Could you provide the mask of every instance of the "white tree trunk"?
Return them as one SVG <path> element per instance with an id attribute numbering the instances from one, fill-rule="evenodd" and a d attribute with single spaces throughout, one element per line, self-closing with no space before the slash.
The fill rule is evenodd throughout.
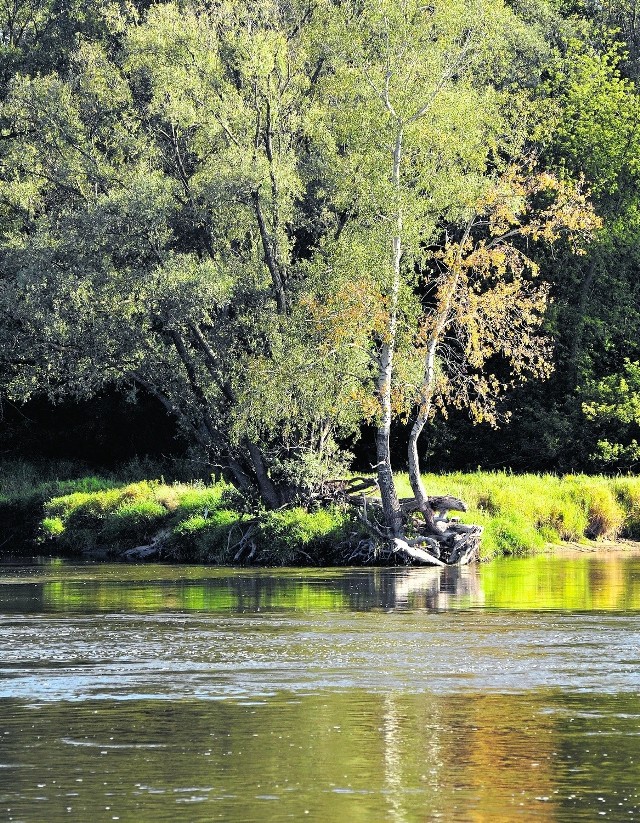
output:
<path id="1" fill-rule="evenodd" d="M 403 535 L 403 522 L 401 509 L 395 486 L 391 464 L 390 449 L 390 431 L 392 418 L 391 387 L 397 328 L 398 299 L 400 290 L 400 269 L 402 253 L 402 213 L 400 199 L 400 170 L 403 134 L 402 127 L 398 125 L 393 155 L 392 179 L 396 195 L 396 227 L 392 242 L 392 278 L 391 282 L 387 339 L 383 342 L 379 358 L 377 389 L 381 415 L 376 437 L 378 479 L 386 526 L 392 538 Z"/>

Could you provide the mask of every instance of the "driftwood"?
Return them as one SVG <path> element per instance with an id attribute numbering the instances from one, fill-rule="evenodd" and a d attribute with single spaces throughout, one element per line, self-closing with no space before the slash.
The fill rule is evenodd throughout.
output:
<path id="1" fill-rule="evenodd" d="M 140 545 L 122 552 L 121 558 L 127 561 L 132 562 L 149 559 L 161 556 L 164 548 L 164 543 L 168 535 L 168 531 L 163 529 L 154 536 L 149 544 Z"/>
<path id="2" fill-rule="evenodd" d="M 161 548 L 159 544 L 152 543 L 147 545 L 142 545 L 123 551 L 122 558 L 128 561 L 148 560 L 152 557 L 159 555 Z"/>
<path id="3" fill-rule="evenodd" d="M 445 526 L 439 534 L 419 535 L 411 539 L 401 540 L 395 539 L 398 550 L 402 550 L 408 558 L 437 565 L 465 565 L 477 559 L 482 531 L 481 526 L 461 524 L 450 521 L 439 521 L 437 525 Z M 414 554 L 416 550 L 420 552 L 419 556 Z M 429 555 L 430 559 L 425 558 L 424 555 Z"/>
<path id="4" fill-rule="evenodd" d="M 429 505 L 432 510 L 437 513 L 439 517 L 445 518 L 449 510 L 465 512 L 468 510 L 466 504 L 459 499 L 451 496 L 433 496 L 428 498 Z M 403 512 L 408 513 L 419 511 L 419 506 L 414 497 L 409 498 L 401 498 L 400 502 Z"/>
<path id="5" fill-rule="evenodd" d="M 436 513 L 434 530 L 424 531 L 428 527 L 413 515 L 421 510 L 415 498 L 401 498 L 400 503 L 407 532 L 412 533 L 410 537 L 389 536 L 379 522 L 382 511 L 380 498 L 366 495 L 378 487 L 376 481 L 360 477 L 347 480 L 332 481 L 325 485 L 324 494 L 334 500 L 341 500 L 355 506 L 359 519 L 372 536 L 371 541 L 362 541 L 349 557 L 347 562 L 403 562 L 408 565 L 417 563 L 437 566 L 464 565 L 478 559 L 482 526 L 460 524 L 456 518 L 448 518 L 449 511 L 467 512 L 467 505 L 461 500 L 449 495 L 428 497 L 429 506 Z"/>
<path id="6" fill-rule="evenodd" d="M 416 546 L 411 545 L 412 541 L 406 541 L 399 538 L 393 538 L 393 544 L 396 552 L 406 558 L 417 561 L 423 564 L 445 567 L 447 564 L 430 552 Z"/>

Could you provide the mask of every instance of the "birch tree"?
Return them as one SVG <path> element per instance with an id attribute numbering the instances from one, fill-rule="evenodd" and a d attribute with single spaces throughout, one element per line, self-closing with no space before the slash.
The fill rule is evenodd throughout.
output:
<path id="1" fill-rule="evenodd" d="M 588 235 L 598 224 L 582 196 L 545 175 L 526 182 L 509 170 L 510 159 L 521 155 L 526 144 L 526 122 L 513 113 L 527 108 L 497 66 L 507 67 L 517 56 L 514 33 L 523 28 L 518 18 L 498 1 L 437 3 L 428 6 L 412 1 L 345 4 L 341 21 L 349 43 L 333 92 L 342 96 L 343 116 L 334 114 L 334 132 L 343 157 L 341 174 L 358 194 L 353 196 L 354 227 L 344 234 L 359 235 L 373 252 L 366 262 L 375 272 L 385 311 L 384 327 L 377 330 L 376 367 L 377 472 L 388 536 L 396 537 L 404 534 L 403 514 L 394 483 L 389 442 L 393 414 L 417 402 L 408 453 L 412 490 L 429 529 L 436 528 L 420 474 L 417 441 L 432 411 L 441 354 L 446 349 L 463 364 L 449 376 L 449 398 L 487 414 L 502 386 L 483 368 L 494 353 L 506 353 L 515 374 L 543 374 L 547 368 L 544 345 L 534 338 L 545 308 L 547 290 L 528 281 L 536 266 L 514 244 L 517 238 L 556 240 L 561 226 Z M 407 356 L 414 361 L 421 351 L 425 363 L 412 396 L 409 382 L 397 380 Z M 451 347 L 448 337 L 455 326 L 459 342 Z M 537 197 L 542 191 L 553 192 L 550 203 Z"/>
<path id="2" fill-rule="evenodd" d="M 436 3 L 429 6 L 410 0 L 406 2 L 367 2 L 360 6 L 345 4 L 341 21 L 350 43 L 338 82 L 349 90 L 341 102 L 348 114 L 341 118 L 336 115 L 336 133 L 345 146 L 344 177 L 350 181 L 365 181 L 353 210 L 358 212 L 359 230 L 369 237 L 369 246 L 381 254 L 375 264 L 386 313 L 386 327 L 378 334 L 376 395 L 379 406 L 376 443 L 377 469 L 386 525 L 392 537 L 403 533 L 403 519 L 391 468 L 389 441 L 393 410 L 393 382 L 400 324 L 404 321 L 403 299 L 418 269 L 426 247 L 437 239 L 437 224 L 444 214 L 456 221 L 467 198 L 479 193 L 491 150 L 500 142 L 505 126 L 498 95 L 488 83 L 478 84 L 475 72 L 482 50 L 487 48 L 490 20 L 497 17 L 503 26 L 508 15 L 499 4 Z"/>

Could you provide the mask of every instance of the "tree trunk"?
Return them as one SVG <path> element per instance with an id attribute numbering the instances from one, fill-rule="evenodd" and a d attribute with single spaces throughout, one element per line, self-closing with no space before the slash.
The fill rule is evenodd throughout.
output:
<path id="1" fill-rule="evenodd" d="M 261 206 L 259 192 L 256 190 L 253 194 L 254 206 L 258 223 L 264 255 L 264 259 L 271 276 L 278 310 L 278 314 L 285 316 L 288 312 L 288 308 L 282 274 L 274 247 L 274 241 L 267 228 Z"/>
<path id="2" fill-rule="evenodd" d="M 381 416 L 376 439 L 378 480 L 382 502 L 385 524 L 391 538 L 403 536 L 403 519 L 392 471 L 390 453 L 390 432 L 392 416 L 391 395 L 391 386 L 396 337 L 398 301 L 400 286 L 400 268 L 402 252 L 402 216 L 400 198 L 400 169 L 403 134 L 402 127 L 398 126 L 393 156 L 393 164 L 392 179 L 396 189 L 396 231 L 392 241 L 392 278 L 390 294 L 389 319 L 387 338 L 382 344 L 378 364 L 377 394 L 380 405 Z"/>
<path id="3" fill-rule="evenodd" d="M 435 371 L 437 347 L 446 328 L 460 273 L 462 263 L 461 254 L 473 226 L 474 216 L 467 222 L 459 248 L 455 267 L 452 272 L 452 277 L 441 304 L 437 307 L 433 332 L 427 344 L 421 402 L 418 413 L 410 434 L 408 449 L 408 464 L 410 484 L 420 511 L 424 518 L 427 529 L 432 532 L 437 532 L 436 522 L 421 477 L 419 456 L 417 447 L 418 441 L 430 414 L 435 386 Z"/>
<path id="4" fill-rule="evenodd" d="M 268 508 L 275 509 L 281 505 L 281 501 L 275 486 L 268 474 L 261 451 L 255 444 L 247 440 L 247 446 L 255 474 L 262 500 L 266 503 Z"/>
<path id="5" fill-rule="evenodd" d="M 434 337 L 429 342 L 425 364 L 424 397 L 417 416 L 410 433 L 408 448 L 408 466 L 410 483 L 417 505 L 425 520 L 425 524 L 430 531 L 436 532 L 434 513 L 429 503 L 427 494 L 421 479 L 420 464 L 417 444 L 420 436 L 428 419 L 431 408 L 435 370 L 435 357 L 437 342 Z"/>

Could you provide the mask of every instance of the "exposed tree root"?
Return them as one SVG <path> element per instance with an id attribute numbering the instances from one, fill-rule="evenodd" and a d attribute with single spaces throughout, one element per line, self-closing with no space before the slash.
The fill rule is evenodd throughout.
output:
<path id="1" fill-rule="evenodd" d="M 401 534 L 391 534 L 383 522 L 383 512 L 380 499 L 366 494 L 377 490 L 376 482 L 367 478 L 354 478 L 347 480 L 337 480 L 326 483 L 316 501 L 326 503 L 348 503 L 364 529 L 323 557 L 312 557 L 299 547 L 291 546 L 291 551 L 281 556 L 260 543 L 259 519 L 246 520 L 229 531 L 226 548 L 222 553 L 224 561 L 239 565 L 322 564 L 328 562 L 349 565 L 430 565 L 440 567 L 467 564 L 477 559 L 482 531 L 481 526 L 461 524 L 457 519 L 448 517 L 449 510 L 466 511 L 467 507 L 463 501 L 451 496 L 429 497 L 428 503 L 435 516 L 423 519 L 424 514 L 414 497 L 400 500 L 404 527 Z M 149 543 L 125 551 L 121 556 L 125 560 L 175 559 L 175 552 L 168 544 L 169 533 L 161 531 Z"/>
<path id="2" fill-rule="evenodd" d="M 462 500 L 448 495 L 428 497 L 429 506 L 435 514 L 435 528 L 430 528 L 413 514 L 420 512 L 420 506 L 415 498 L 404 498 L 400 501 L 403 514 L 404 535 L 390 535 L 380 522 L 382 511 L 380 500 L 366 495 L 376 487 L 376 482 L 365 478 L 355 478 L 348 480 L 333 481 L 331 488 L 325 490 L 335 500 L 340 499 L 354 506 L 359 520 L 372 538 L 361 542 L 346 560 L 351 563 L 358 562 L 379 564 L 383 562 L 444 566 L 451 565 L 464 565 L 478 559 L 482 527 L 475 525 L 460 524 L 457 519 L 447 517 L 450 510 L 466 512 L 468 507 Z"/>

